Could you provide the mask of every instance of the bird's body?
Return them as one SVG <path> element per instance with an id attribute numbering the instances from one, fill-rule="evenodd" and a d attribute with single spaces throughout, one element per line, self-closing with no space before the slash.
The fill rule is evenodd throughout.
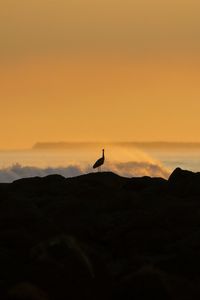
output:
<path id="1" fill-rule="evenodd" d="M 100 170 L 101 167 L 104 163 L 105 159 L 104 152 L 104 148 L 102 151 L 102 157 L 96 161 L 94 165 L 93 166 L 94 169 L 97 168 Z"/>

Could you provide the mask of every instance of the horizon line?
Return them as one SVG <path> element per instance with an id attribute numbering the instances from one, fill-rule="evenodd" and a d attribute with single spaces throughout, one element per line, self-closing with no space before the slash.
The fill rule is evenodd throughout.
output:
<path id="1" fill-rule="evenodd" d="M 0 148 L 0 151 L 4 152 L 9 151 L 27 151 L 48 148 L 47 146 L 51 147 L 55 147 L 59 148 L 59 146 L 65 146 L 90 145 L 96 145 L 100 144 L 109 145 L 129 145 L 133 144 L 143 146 L 199 146 L 200 148 L 200 141 L 195 142 L 193 141 L 163 141 L 165 140 L 159 141 L 154 140 L 150 141 L 146 141 L 145 140 L 141 141 L 65 141 L 51 142 L 53 141 L 45 142 L 37 142 L 32 145 L 32 146 L 24 148 L 19 148 L 15 147 L 11 148 Z"/>

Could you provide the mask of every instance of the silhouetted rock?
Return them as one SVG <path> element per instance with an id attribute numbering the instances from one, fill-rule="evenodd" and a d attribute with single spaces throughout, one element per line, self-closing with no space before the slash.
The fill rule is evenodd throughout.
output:
<path id="1" fill-rule="evenodd" d="M 126 188 L 129 189 L 136 191 L 143 191 L 147 189 L 157 189 L 159 190 L 165 187 L 167 182 L 165 179 L 159 178 L 153 178 L 146 176 L 138 178 L 133 178 L 126 184 Z"/>
<path id="2" fill-rule="evenodd" d="M 174 193 L 179 194 L 183 196 L 188 196 L 190 197 L 196 195 L 200 196 L 200 174 L 199 172 L 195 173 L 191 172 L 192 171 L 183 170 L 179 168 L 176 168 L 170 176 L 168 182 L 169 182 L 169 186 Z"/>
<path id="3" fill-rule="evenodd" d="M 146 177 L 136 178 L 124 178 L 110 172 L 88 174 L 71 178 L 65 178 L 58 175 L 21 179 L 9 184 L 0 184 L 0 299 L 26 300 L 83 299 L 91 300 L 115 299 L 199 299 L 200 295 L 199 275 L 200 265 L 200 173 L 195 173 L 177 168 L 168 179 Z"/>

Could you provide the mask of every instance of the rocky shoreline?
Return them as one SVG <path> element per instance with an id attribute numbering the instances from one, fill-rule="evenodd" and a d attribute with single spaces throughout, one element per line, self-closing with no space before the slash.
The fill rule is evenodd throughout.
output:
<path id="1" fill-rule="evenodd" d="M 136 178 L 125 178 L 109 172 L 88 174 L 68 179 L 58 175 L 53 175 L 41 178 L 38 177 L 18 180 L 10 184 L 0 184 L 0 293 L 1 299 L 33 300 L 94 299 L 199 299 L 200 293 L 200 173 L 195 173 L 177 168 L 168 179 L 144 177 Z"/>

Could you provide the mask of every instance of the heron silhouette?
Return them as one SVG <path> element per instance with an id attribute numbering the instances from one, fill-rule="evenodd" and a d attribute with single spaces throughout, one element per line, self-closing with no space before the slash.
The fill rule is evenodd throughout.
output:
<path id="1" fill-rule="evenodd" d="M 102 157 L 96 161 L 94 165 L 93 166 L 94 170 L 96 168 L 98 168 L 98 171 L 101 171 L 101 167 L 104 163 L 105 158 L 104 153 L 104 149 L 102 149 Z"/>

